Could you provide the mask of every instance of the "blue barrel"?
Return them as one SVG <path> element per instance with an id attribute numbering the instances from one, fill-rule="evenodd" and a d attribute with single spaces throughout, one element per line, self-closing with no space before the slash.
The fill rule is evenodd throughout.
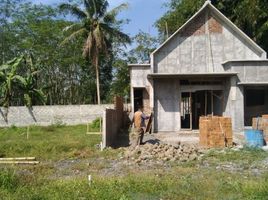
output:
<path id="1" fill-rule="evenodd" d="M 245 131 L 245 137 L 247 146 L 252 147 L 260 147 L 264 146 L 264 140 L 263 131 L 259 130 L 250 129 L 246 130 Z"/>

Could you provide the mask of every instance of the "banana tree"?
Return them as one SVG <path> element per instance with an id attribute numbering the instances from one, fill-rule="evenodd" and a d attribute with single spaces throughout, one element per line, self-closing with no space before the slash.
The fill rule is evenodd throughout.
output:
<path id="1" fill-rule="evenodd" d="M 14 84 L 16 84 L 16 80 L 17 70 L 19 66 L 24 58 L 24 56 L 19 56 L 21 57 L 14 58 L 13 60 L 9 61 L 1 66 L 0 67 L 0 105 L 6 108 L 8 108 L 10 105 L 12 94 Z"/>
<path id="2" fill-rule="evenodd" d="M 23 92 L 24 96 L 24 103 L 27 107 L 31 107 L 33 103 L 33 99 L 37 99 L 40 102 L 44 104 L 46 101 L 46 97 L 42 90 L 37 88 L 36 83 L 37 75 L 39 72 L 35 67 L 33 63 L 32 55 L 23 55 L 13 59 L 0 67 L 0 106 L 7 108 L 11 105 L 12 92 L 14 91 L 14 86 L 18 87 Z M 22 76 L 18 74 L 19 67 L 25 65 L 27 72 Z"/>
<path id="3" fill-rule="evenodd" d="M 8 117 L 8 109 L 10 105 L 11 101 L 12 94 L 14 83 L 15 85 L 16 81 L 17 70 L 20 64 L 21 64 L 24 57 L 22 56 L 15 58 L 12 60 L 0 66 L 0 106 L 4 107 L 4 113 L 1 109 L 1 113 L 3 116 L 5 121 L 7 122 L 8 120 L 7 115 Z"/>
<path id="4" fill-rule="evenodd" d="M 16 75 L 14 77 L 15 81 L 22 92 L 23 90 L 24 96 L 24 104 L 29 108 L 31 108 L 33 104 L 33 101 L 34 99 L 43 104 L 45 104 L 47 99 L 45 94 L 43 93 L 42 89 L 38 89 L 37 86 L 36 81 L 37 83 L 37 76 L 40 72 L 33 63 L 33 58 L 32 54 L 27 54 L 29 55 L 24 56 L 24 60 L 27 70 L 26 76 Z"/>

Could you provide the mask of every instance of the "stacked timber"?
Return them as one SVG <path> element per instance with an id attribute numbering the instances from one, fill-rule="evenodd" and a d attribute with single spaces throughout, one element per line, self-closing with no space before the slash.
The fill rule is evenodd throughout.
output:
<path id="1" fill-rule="evenodd" d="M 233 138 L 232 125 L 231 118 L 225 117 L 213 116 L 209 116 L 207 117 L 200 117 L 199 123 L 200 139 L 200 146 L 207 148 L 222 148 L 228 146 L 232 146 L 233 142 Z"/>
<path id="2" fill-rule="evenodd" d="M 262 130 L 263 132 L 264 138 L 267 144 L 268 140 L 268 115 L 262 115 L 262 117 L 252 118 L 252 128 L 256 130 Z"/>

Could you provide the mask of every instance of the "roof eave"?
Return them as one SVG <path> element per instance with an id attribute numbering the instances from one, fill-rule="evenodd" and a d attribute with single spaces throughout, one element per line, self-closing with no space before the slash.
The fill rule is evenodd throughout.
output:
<path id="1" fill-rule="evenodd" d="M 128 67 L 149 67 L 152 65 L 148 64 L 128 64 Z"/>

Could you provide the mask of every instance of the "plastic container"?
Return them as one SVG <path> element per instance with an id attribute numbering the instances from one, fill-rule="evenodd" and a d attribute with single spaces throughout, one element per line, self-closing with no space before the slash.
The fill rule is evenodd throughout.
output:
<path id="1" fill-rule="evenodd" d="M 264 140 L 263 131 L 259 130 L 249 129 L 244 131 L 246 132 L 245 133 L 246 145 L 250 147 L 260 147 L 264 146 Z"/>

